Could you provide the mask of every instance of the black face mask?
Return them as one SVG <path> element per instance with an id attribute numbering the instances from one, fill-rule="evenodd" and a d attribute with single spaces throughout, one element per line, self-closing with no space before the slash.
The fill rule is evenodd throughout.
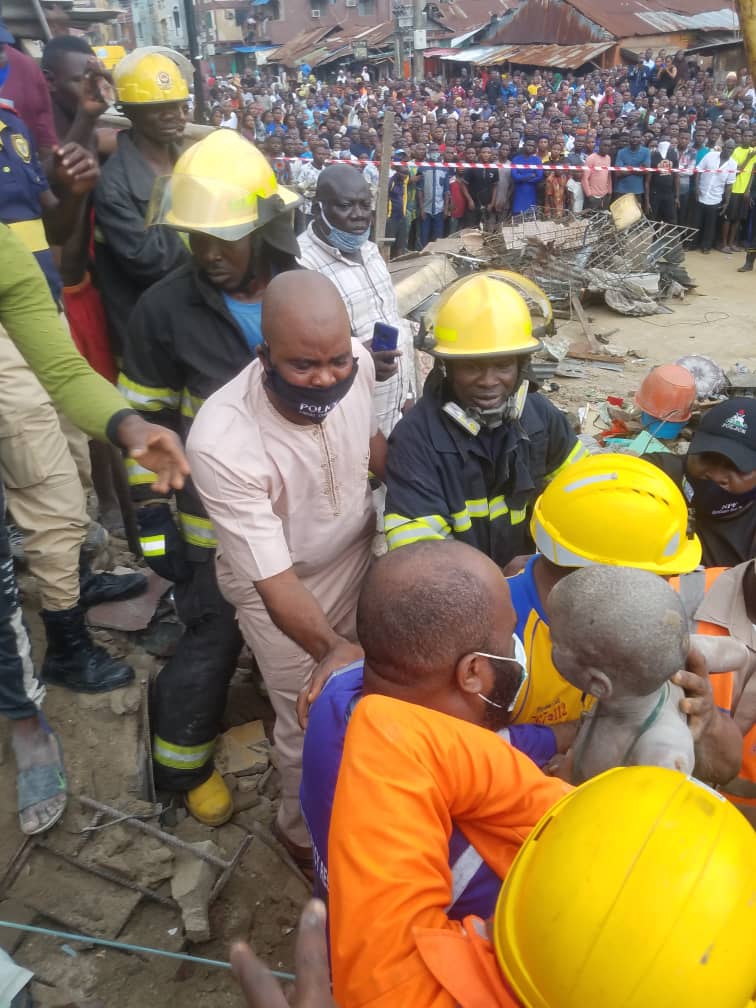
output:
<path id="1" fill-rule="evenodd" d="M 356 378 L 358 369 L 358 360 L 353 357 L 353 368 L 346 378 L 326 388 L 317 388 L 292 384 L 282 377 L 275 367 L 269 364 L 265 370 L 268 387 L 278 399 L 295 413 L 319 425 L 349 392 Z M 269 350 L 263 345 L 263 355 L 269 362 Z"/>

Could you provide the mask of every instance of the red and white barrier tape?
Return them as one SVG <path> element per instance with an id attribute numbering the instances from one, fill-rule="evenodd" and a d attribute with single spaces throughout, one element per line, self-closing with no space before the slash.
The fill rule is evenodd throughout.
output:
<path id="1" fill-rule="evenodd" d="M 541 169 L 545 171 L 568 172 L 578 171 L 592 173 L 612 172 L 624 175 L 631 174 L 660 174 L 669 175 L 678 174 L 692 177 L 696 174 L 731 172 L 728 168 L 721 166 L 717 168 L 694 169 L 650 167 L 644 166 L 635 167 L 571 165 L 525 162 L 513 163 L 448 161 L 392 161 L 391 167 L 443 168 L 458 169 L 480 168 L 487 169 L 512 168 L 523 169 Z M 337 164 L 368 165 L 380 166 L 380 162 L 372 159 L 342 158 L 329 158 L 324 162 L 329 165 Z M 273 162 L 282 162 L 307 161 L 311 159 L 283 155 L 273 158 Z"/>

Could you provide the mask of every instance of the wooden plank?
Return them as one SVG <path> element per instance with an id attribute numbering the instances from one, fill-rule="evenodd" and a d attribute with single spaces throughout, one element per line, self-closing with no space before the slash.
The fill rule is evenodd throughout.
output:
<path id="1" fill-rule="evenodd" d="M 389 176 L 391 169 L 391 163 L 393 152 L 393 137 L 394 115 L 393 110 L 389 109 L 384 114 L 379 180 L 376 198 L 376 211 L 375 240 L 384 258 L 388 263 L 390 246 L 385 240 L 385 234 L 387 214 Z"/>

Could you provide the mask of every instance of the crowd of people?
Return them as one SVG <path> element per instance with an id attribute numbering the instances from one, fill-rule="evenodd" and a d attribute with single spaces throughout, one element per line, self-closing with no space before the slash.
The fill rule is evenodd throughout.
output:
<path id="1" fill-rule="evenodd" d="M 543 164 L 609 158 L 618 168 L 646 164 L 641 124 L 660 143 L 696 142 L 704 118 L 717 163 L 739 142 L 748 213 L 727 222 L 727 249 L 749 234 L 752 95 L 747 78 L 725 91 L 668 59 L 586 77 L 489 74 L 436 93 L 433 85 L 301 82 L 287 92 L 239 80 L 237 111 L 219 84 L 220 127 L 181 149 L 190 88 L 170 53 L 136 49 L 108 76 L 83 39 L 63 35 L 47 43 L 40 67 L 8 56 L 12 39 L 0 21 L 0 419 L 0 467 L 8 508 L 43 596 L 47 648 L 40 679 L 76 691 L 109 691 L 130 682 L 134 671 L 92 643 L 82 617 L 85 606 L 143 591 L 145 576 L 95 574 L 87 563 L 85 490 L 95 489 L 102 519 L 123 463 L 112 450 L 88 456 L 81 439 L 109 441 L 123 452 L 143 564 L 170 582 L 183 636 L 152 684 L 150 713 L 155 784 L 160 794 L 180 794 L 198 822 L 219 827 L 234 815 L 233 798 L 213 759 L 231 680 L 245 642 L 271 699 L 280 794 L 273 833 L 327 904 L 333 996 L 341 1008 L 657 1004 L 741 1007 L 756 987 L 752 940 L 756 924 L 756 408 L 752 399 L 725 399 L 703 414 L 685 457 L 613 455 L 585 442 L 534 380 L 529 363 L 553 321 L 548 297 L 530 280 L 488 269 L 448 284 L 427 310 L 419 337 L 433 367 L 420 386 L 412 338 L 374 234 L 375 163 L 384 109 L 393 108 L 399 162 L 389 185 L 396 245 L 438 237 L 460 192 L 466 221 L 478 225 L 537 203 Z M 64 813 L 68 786 L 58 736 L 40 711 L 45 687 L 35 673 L 18 598 L 6 522 L 0 525 L 0 711 L 11 721 L 21 830 L 29 836 L 50 829 Z M 613 194 L 646 196 L 657 215 L 678 213 L 677 173 L 671 200 L 643 175 L 596 173 L 613 191 L 582 193 L 599 208 Z M 320 903 L 306 913 L 304 941 L 315 941 L 316 969 L 303 969 L 309 1004 L 331 1004 Z M 234 953 L 249 1005 L 279 1002 L 268 978 L 243 947 Z M 544 173 L 544 211 L 563 213 L 567 175 Z M 713 234 L 698 174 L 693 202 L 704 244 Z M 97 124 L 113 99 L 131 123 L 118 133 Z M 448 174 L 452 154 L 483 165 Z M 66 438 L 53 403 L 77 426 Z"/>
<path id="2" fill-rule="evenodd" d="M 467 226 L 494 228 L 513 216 L 539 207 L 548 216 L 604 209 L 619 195 L 635 193 L 648 217 L 696 229 L 688 244 L 707 253 L 714 247 L 727 255 L 749 246 L 753 232 L 751 185 L 756 154 L 753 80 L 744 68 L 717 81 L 681 52 L 673 58 L 662 50 L 631 65 L 581 75 L 548 71 L 502 73 L 492 70 L 444 81 L 431 79 L 417 85 L 394 80 L 371 81 L 366 73 L 329 82 L 301 72 L 287 84 L 251 72 L 208 81 L 214 126 L 236 129 L 266 152 L 280 181 L 311 195 L 317 174 L 331 159 L 359 162 L 376 197 L 385 110 L 394 111 L 392 146 L 393 171 L 389 188 L 387 232 L 396 255 Z M 647 173 L 621 173 L 622 167 L 654 169 Z M 753 258 L 749 254 L 743 271 L 753 269 Z"/>

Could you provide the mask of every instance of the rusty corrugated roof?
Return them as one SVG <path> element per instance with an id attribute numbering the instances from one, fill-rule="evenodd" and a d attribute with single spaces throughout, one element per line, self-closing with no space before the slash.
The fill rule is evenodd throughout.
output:
<path id="1" fill-rule="evenodd" d="M 493 44 L 530 44 L 551 43 L 570 46 L 607 40 L 611 37 L 597 18 L 589 19 L 571 4 L 562 0 L 527 0 L 517 10 L 513 11 L 501 26 L 486 42 Z"/>
<path id="2" fill-rule="evenodd" d="M 733 7 L 726 4 L 725 0 L 640 0 L 570 0 L 570 5 L 618 38 L 688 30 L 708 30 L 737 29 L 738 19 Z"/>
<path id="3" fill-rule="evenodd" d="M 484 41 L 491 44 L 534 44 L 547 43 L 574 45 L 607 39 L 658 34 L 689 30 L 735 30 L 738 26 L 737 16 L 731 7 L 725 6 L 726 0 L 655 0 L 526 0 L 519 8 L 504 16 L 504 21 L 495 33 Z"/>

